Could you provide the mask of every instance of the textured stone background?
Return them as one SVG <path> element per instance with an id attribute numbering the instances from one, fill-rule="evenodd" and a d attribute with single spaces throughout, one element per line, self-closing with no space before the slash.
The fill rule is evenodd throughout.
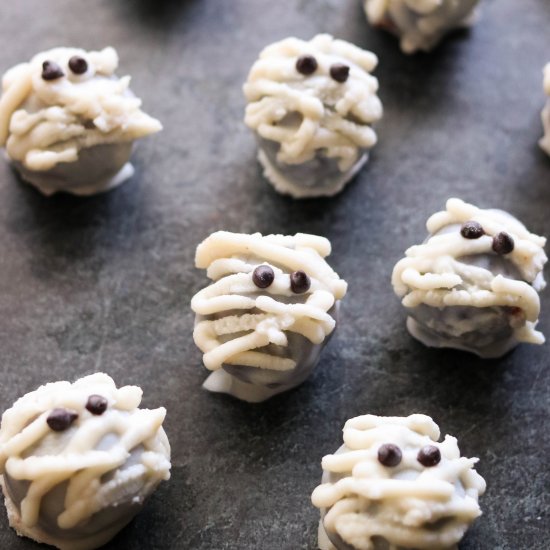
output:
<path id="1" fill-rule="evenodd" d="M 464 540 L 461 550 L 548 548 L 548 418 L 549 400 L 548 347 L 522 346 L 502 360 L 482 362 L 465 353 L 428 350 L 407 336 L 403 312 L 389 282 L 390 271 L 406 247 L 425 238 L 424 220 L 453 194 L 481 205 L 511 210 L 535 232 L 550 235 L 550 160 L 539 151 L 542 67 L 550 58 L 550 8 L 545 0 L 490 0 L 483 2 L 483 18 L 471 32 L 459 34 L 431 56 L 403 57 L 393 38 L 368 28 L 357 0 L 86 0 L 20 0 L 0 6 L 0 66 L 2 70 L 56 44 L 98 48 L 111 43 L 121 54 L 121 73 L 129 73 L 147 111 L 165 122 L 164 132 L 141 143 L 135 155 L 136 178 L 112 193 L 85 200 L 64 196 L 47 199 L 19 182 L 4 161 L 0 165 L 0 405 L 5 409 L 19 396 L 47 381 L 74 378 L 101 369 L 121 383 L 142 385 L 147 406 L 165 405 L 169 411 L 166 426 L 173 448 L 173 480 L 162 485 L 141 515 L 107 547 L 114 550 L 223 549 L 297 550 L 315 548 L 318 515 L 308 497 L 320 478 L 320 458 L 340 446 L 343 421 L 358 414 L 406 415 L 418 411 L 433 415 L 444 432 L 458 436 L 463 454 L 480 457 L 479 470 L 488 481 L 482 516 Z M 192 267 L 195 245 L 214 230 L 325 234 L 333 243 L 332 265 L 350 283 L 341 323 L 313 377 L 300 388 L 256 407 L 204 392 L 199 386 L 207 375 L 191 337 L 190 296 L 205 284 L 205 275 Z M 244 103 L 240 87 L 260 48 L 289 34 L 305 38 L 326 30 L 376 52 L 385 118 L 379 126 L 380 141 L 368 166 L 345 192 L 331 200 L 296 202 L 276 195 L 259 174 L 253 137 L 242 123 Z M 14 550 L 35 548 L 34 543 L 16 538 L 0 511 L 0 548 Z M 540 327 L 550 334 L 549 296 L 545 296 Z"/>

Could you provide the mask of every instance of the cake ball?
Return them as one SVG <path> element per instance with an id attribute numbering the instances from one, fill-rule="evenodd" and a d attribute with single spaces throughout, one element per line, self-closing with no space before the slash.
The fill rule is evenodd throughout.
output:
<path id="1" fill-rule="evenodd" d="M 550 62 L 544 67 L 544 91 L 549 97 L 543 110 L 541 116 L 544 128 L 545 134 L 543 138 L 539 142 L 541 148 L 550 155 Z"/>
<path id="2" fill-rule="evenodd" d="M 213 282 L 192 298 L 191 306 L 196 315 L 194 341 L 203 353 L 203 364 L 212 372 L 203 386 L 210 391 L 227 393 L 245 401 L 258 402 L 298 385 L 306 379 L 317 364 L 322 349 L 335 329 L 339 302 L 346 293 L 347 285 L 331 268 L 324 259 L 332 250 L 327 238 L 299 233 L 293 236 L 250 234 L 240 234 L 221 231 L 212 234 L 197 247 L 196 266 L 207 270 L 207 275 Z"/>
<path id="3" fill-rule="evenodd" d="M 365 11 L 369 22 L 374 26 L 387 30 L 399 37 L 401 50 L 408 54 L 414 53 L 420 50 L 428 52 L 434 48 L 447 33 L 458 28 L 469 26 L 474 18 L 475 8 L 479 0 L 364 0 Z"/>
<path id="4" fill-rule="evenodd" d="M 71 383 L 64 381 L 46 384 L 20 398 L 3 414 L 0 430 L 0 477 L 10 524 L 19 535 L 66 550 L 88 550 L 98 548 L 115 536 L 135 515 L 160 482 L 170 478 L 170 446 L 162 425 L 167 411 L 163 408 L 151 410 L 138 408 L 142 397 L 142 389 L 135 386 L 117 387 L 108 374 L 96 373 Z"/>
<path id="5" fill-rule="evenodd" d="M 447 435 L 441 443 L 438 425 L 429 416 L 414 414 L 407 417 L 382 417 L 371 415 L 360 416 L 347 421 L 343 431 L 344 444 L 334 454 L 325 456 L 322 460 L 323 473 L 322 482 L 312 493 L 312 503 L 322 511 L 319 529 L 319 549 L 326 550 L 454 550 L 471 523 L 481 514 L 477 498 L 484 493 L 486 486 L 484 479 L 473 469 L 478 459 L 461 457 L 456 438 Z"/>
<path id="6" fill-rule="evenodd" d="M 423 244 L 411 247 L 406 252 L 406 256 L 393 267 L 392 286 L 408 312 L 407 326 L 410 333 L 427 346 L 456 348 L 471 352 L 485 358 L 500 357 L 521 342 L 540 344 L 544 343 L 544 336 L 536 330 L 540 308 L 539 293 L 545 286 L 543 267 L 547 260 L 544 250 L 546 239 L 531 233 L 518 220 L 508 213 L 498 209 L 481 209 L 456 198 L 447 200 L 446 209 L 431 216 L 427 223 L 429 236 Z"/>
<path id="7" fill-rule="evenodd" d="M 133 168 L 129 161 L 133 143 L 137 139 L 160 131 L 162 127 L 159 121 L 140 110 L 141 102 L 130 90 L 130 76 L 118 78 L 115 74 L 118 64 L 118 55 L 111 46 L 99 51 L 88 51 L 72 48 L 57 48 L 37 54 L 30 62 L 18 64 L 6 72 L 2 80 L 2 95 L 0 99 L 0 146 L 5 146 L 7 155 L 22 178 L 47 195 L 62 191 L 80 195 L 89 195 L 105 191 L 120 184 L 133 175 Z"/>
<path id="8" fill-rule="evenodd" d="M 259 146 L 258 160 L 263 167 L 265 176 L 279 192 L 298 198 L 328 196 L 339 193 L 367 161 L 368 152 L 376 143 L 377 137 L 372 125 L 382 117 L 382 105 L 377 95 L 378 80 L 370 74 L 375 68 L 378 61 L 375 55 L 354 45 L 326 34 L 319 34 L 309 41 L 289 38 L 273 44 L 264 49 L 250 71 L 244 90 L 247 101 L 245 124 L 255 132 Z"/>

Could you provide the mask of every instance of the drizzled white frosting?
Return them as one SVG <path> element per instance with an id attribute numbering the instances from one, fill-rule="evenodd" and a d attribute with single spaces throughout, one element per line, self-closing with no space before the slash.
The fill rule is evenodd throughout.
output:
<path id="1" fill-rule="evenodd" d="M 215 282 L 193 296 L 191 307 L 198 315 L 218 317 L 197 323 L 194 333 L 195 344 L 203 351 L 204 365 L 211 370 L 221 369 L 223 365 L 238 365 L 283 371 L 294 369 L 297 363 L 292 359 L 257 350 L 271 344 L 283 347 L 287 345 L 286 331 L 300 334 L 314 344 L 321 344 L 335 327 L 335 321 L 328 311 L 345 295 L 347 286 L 323 259 L 330 254 L 330 242 L 325 238 L 299 233 L 294 236 L 271 235 L 263 236 L 258 233 L 250 235 L 220 231 L 213 234 L 198 246 L 196 254 L 196 266 L 207 270 L 207 276 Z M 260 289 L 253 283 L 252 274 L 257 265 L 269 265 L 275 273 L 274 281 L 267 289 Z M 293 293 L 290 286 L 290 273 L 303 270 L 311 278 L 311 286 L 307 293 L 298 295 Z"/>
<path id="2" fill-rule="evenodd" d="M 336 545 L 321 543 L 322 549 L 337 548 L 339 540 L 357 550 L 374 550 L 377 538 L 385 539 L 391 548 L 440 549 L 454 548 L 472 521 L 481 514 L 477 497 L 485 492 L 486 483 L 473 467 L 478 459 L 461 457 L 456 438 L 447 435 L 442 443 L 437 443 L 441 433 L 431 417 L 415 413 L 408 417 L 379 417 L 371 415 L 360 416 L 347 421 L 343 433 L 344 444 L 335 454 L 325 456 L 321 462 L 324 472 L 323 483 L 313 491 L 312 500 L 314 505 L 322 510 L 321 534 L 325 532 Z M 398 446 L 402 453 L 401 463 L 394 467 L 383 466 L 378 459 L 378 449 L 388 443 Z M 425 467 L 417 459 L 418 452 L 426 445 L 438 447 L 442 460 L 435 466 Z"/>
<path id="3" fill-rule="evenodd" d="M 422 304 L 435 308 L 444 308 L 450 306 L 471 306 L 477 308 L 489 308 L 495 306 L 518 308 L 523 314 L 510 317 L 515 338 L 519 342 L 544 343 L 544 336 L 535 330 L 540 310 L 540 302 L 538 292 L 545 287 L 542 269 L 548 258 L 543 249 L 547 239 L 531 233 L 517 220 L 504 212 L 496 210 L 483 210 L 455 198 L 447 200 L 446 210 L 435 214 L 428 219 L 427 228 L 431 236 L 424 244 L 413 246 L 406 251 L 406 257 L 399 261 L 393 269 L 392 286 L 406 308 L 414 308 Z M 478 255 L 493 255 L 492 247 L 493 237 L 502 231 L 513 237 L 514 250 L 504 257 L 513 264 L 521 276 L 521 281 L 500 274 L 496 275 L 484 267 L 474 265 L 460 259 Z M 464 239 L 460 233 L 460 225 L 471 220 L 480 223 L 485 234 L 477 239 Z M 435 235 L 441 229 L 456 225 L 456 229 Z"/>
<path id="4" fill-rule="evenodd" d="M 545 134 L 544 136 L 539 142 L 541 148 L 550 155 L 550 62 L 544 67 L 544 91 L 549 97 L 545 106 L 541 114 L 541 116 L 544 128 Z"/>
<path id="5" fill-rule="evenodd" d="M 403 52 L 409 54 L 420 50 L 429 51 L 436 46 L 444 35 L 451 30 L 469 25 L 475 7 L 479 0 L 364 0 L 365 10 L 369 21 L 372 25 L 384 27 L 400 37 L 400 46 Z"/>
<path id="6" fill-rule="evenodd" d="M 100 51 L 87 51 L 71 48 L 57 48 L 37 54 L 30 62 L 20 64 L 7 71 L 2 80 L 3 95 L 0 100 L 0 146 L 5 146 L 9 157 L 31 171 L 48 171 L 58 164 L 77 162 L 80 151 L 99 145 L 129 142 L 159 131 L 162 127 L 160 122 L 141 111 L 141 101 L 129 91 L 130 77 L 116 78 L 115 73 L 118 63 L 118 57 L 114 48 L 108 47 Z M 43 61 L 55 61 L 66 75 L 54 80 L 45 80 L 41 77 Z M 71 56 L 81 56 L 88 62 L 88 70 L 82 75 L 73 74 L 67 65 Z"/>
<path id="7" fill-rule="evenodd" d="M 161 480 L 170 478 L 170 447 L 162 425 L 167 411 L 163 408 L 151 410 L 138 408 L 142 397 L 142 389 L 136 386 L 117 387 L 109 375 L 97 373 L 77 380 L 74 384 L 65 381 L 46 384 L 20 398 L 3 414 L 0 432 L 0 468 L 11 524 L 19 533 L 60 548 L 73 550 L 95 548 L 110 539 L 128 520 L 128 518 L 111 533 L 98 533 L 81 540 L 55 536 L 39 527 L 43 500 L 48 493 L 61 484 L 68 482 L 63 510 L 57 517 L 57 527 L 62 530 L 76 529 L 103 509 L 142 502 L 155 488 Z M 47 424 L 48 415 L 58 407 L 77 412 L 78 418 L 65 432 L 54 432 Z M 6 476 L 13 480 L 29 482 L 28 490 L 19 507 L 11 500 Z M 85 407 L 90 395 L 100 395 L 109 401 L 107 409 L 102 415 L 92 415 Z M 129 467 L 126 463 L 131 452 L 138 448 L 143 449 Z M 104 449 L 104 437 L 109 439 L 108 448 Z M 101 479 L 107 473 L 112 474 L 108 480 Z"/>
<path id="8" fill-rule="evenodd" d="M 345 41 L 333 39 L 329 34 L 316 35 L 310 42 L 292 38 L 288 38 L 265 48 L 253 66 L 244 87 L 244 92 L 249 103 L 246 109 L 245 123 L 262 138 L 281 144 L 277 156 L 278 163 L 294 165 L 305 163 L 320 153 L 329 158 L 337 160 L 340 171 L 346 172 L 360 159 L 364 151 L 375 145 L 377 138 L 371 125 L 382 117 L 382 105 L 376 94 L 378 87 L 378 80 L 370 74 L 377 65 L 377 57 L 372 53 L 361 49 Z M 319 65 L 312 75 L 301 75 L 296 68 L 297 59 L 303 55 L 312 55 Z M 342 84 L 330 77 L 330 67 L 336 63 L 342 63 L 350 67 L 349 78 Z"/>

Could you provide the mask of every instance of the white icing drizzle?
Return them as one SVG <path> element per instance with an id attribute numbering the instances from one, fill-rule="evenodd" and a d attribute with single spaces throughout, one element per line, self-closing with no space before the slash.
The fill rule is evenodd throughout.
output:
<path id="1" fill-rule="evenodd" d="M 47 171 L 59 163 L 77 161 L 79 150 L 102 144 L 110 144 L 131 141 L 159 131 L 162 127 L 159 121 L 140 111 L 141 101 L 129 91 L 130 77 L 117 78 L 114 73 L 118 65 L 118 55 L 111 46 L 99 51 L 87 51 L 71 48 L 57 48 L 37 54 L 30 62 L 20 64 L 7 71 L 2 80 L 3 95 L 0 99 L 0 146 L 6 146 L 9 157 L 20 162 L 28 169 L 34 171 Z M 47 60 L 56 62 L 65 73 L 64 77 L 47 81 L 42 78 L 42 63 Z M 82 56 L 88 63 L 88 71 L 80 76 L 72 73 L 67 64 L 71 56 Z"/>
<path id="2" fill-rule="evenodd" d="M 124 486 L 138 487 L 141 500 L 150 494 L 159 482 L 170 478 L 170 447 L 162 425 L 167 411 L 162 407 L 154 410 L 138 409 L 143 391 L 137 386 L 117 387 L 107 374 L 97 373 L 78 380 L 72 384 L 65 381 L 46 384 L 18 399 L 12 407 L 3 413 L 0 431 L 0 472 L 16 480 L 27 480 L 31 483 L 19 509 L 21 522 L 27 531 L 35 526 L 39 518 L 42 498 L 54 487 L 66 481 L 68 485 L 63 512 L 56 518 L 60 529 L 71 529 L 105 507 L 125 502 Z M 45 421 L 54 408 L 65 408 L 78 412 L 78 418 L 66 432 L 53 432 Z M 108 402 L 108 408 L 101 416 L 93 415 L 85 409 L 89 395 L 102 395 Z M 130 450 L 140 446 L 144 447 L 137 464 L 119 471 L 130 455 Z M 108 450 L 100 450 L 96 448 L 103 438 L 110 434 L 116 435 L 116 440 Z M 114 474 L 110 481 L 102 482 L 101 477 L 112 470 Z"/>
<path id="3" fill-rule="evenodd" d="M 382 537 L 390 544 L 390 548 L 441 549 L 454 548 L 472 521 L 481 514 L 477 497 L 485 492 L 486 483 L 473 467 L 478 459 L 461 457 L 456 438 L 447 435 L 442 443 L 438 443 L 440 430 L 430 417 L 418 413 L 407 417 L 383 417 L 364 415 L 347 421 L 343 431 L 344 444 L 335 454 L 325 456 L 322 461 L 325 482 L 313 490 L 312 503 L 325 513 L 321 524 L 328 535 L 334 534 L 357 550 L 374 550 L 373 537 Z M 379 448 L 386 443 L 397 445 L 402 453 L 402 460 L 396 467 L 383 466 L 377 458 Z M 424 467 L 417 459 L 419 450 L 428 445 L 436 446 L 440 450 L 441 460 L 435 467 Z"/>
<path id="4" fill-rule="evenodd" d="M 468 26 L 473 18 L 474 9 L 479 0 L 364 0 L 365 11 L 369 21 L 372 25 L 386 28 L 400 37 L 400 46 L 403 52 L 409 54 L 420 50 L 429 51 L 435 47 L 446 33 L 457 28 Z"/>
<path id="5" fill-rule="evenodd" d="M 472 306 L 478 308 L 501 306 L 520 308 L 525 316 L 525 321 L 513 325 L 514 335 L 518 342 L 544 343 L 544 336 L 535 330 L 540 310 L 540 303 L 538 292 L 544 288 L 543 267 L 547 260 L 544 250 L 546 239 L 529 232 L 519 221 L 502 211 L 480 209 L 457 198 L 450 198 L 446 204 L 446 209 L 431 216 L 426 224 L 431 237 L 423 244 L 410 247 L 406 252 L 406 257 L 399 261 L 394 268 L 392 278 L 393 288 L 405 307 L 412 308 L 422 304 L 437 308 L 452 306 Z M 514 250 L 505 257 L 515 265 L 524 280 L 517 280 L 494 274 L 487 269 L 462 262 L 461 257 L 484 254 L 495 254 L 492 250 L 493 237 L 502 231 L 508 233 L 514 240 Z M 460 233 L 460 225 L 469 220 L 478 221 L 486 233 L 478 239 L 464 239 Z M 457 230 L 432 236 L 441 229 L 456 224 Z"/>
<path id="6" fill-rule="evenodd" d="M 323 259 L 330 254 L 330 242 L 325 238 L 300 233 L 293 236 L 272 235 L 264 236 L 258 233 L 250 235 L 220 231 L 213 234 L 198 246 L 196 254 L 196 266 L 207 270 L 207 276 L 215 282 L 193 296 L 191 306 L 194 312 L 202 316 L 216 315 L 217 319 L 204 320 L 195 325 L 194 340 L 203 353 L 204 365 L 211 370 L 218 370 L 225 364 L 247 366 L 284 371 L 293 369 L 296 365 L 295 360 L 256 350 L 271 343 L 280 346 L 287 346 L 286 331 L 300 334 L 315 344 L 321 344 L 335 327 L 335 321 L 328 311 L 345 295 L 347 286 Z M 253 270 L 260 265 L 269 265 L 275 273 L 274 282 L 267 289 L 259 289 L 252 280 Z M 290 273 L 303 270 L 311 278 L 311 286 L 305 295 L 295 295 L 290 288 Z M 291 303 L 299 301 L 298 296 L 304 296 L 305 303 Z"/>
<path id="7" fill-rule="evenodd" d="M 545 134 L 543 138 L 539 142 L 541 148 L 550 155 L 550 62 L 544 67 L 544 91 L 549 97 L 543 110 L 541 116 L 544 128 Z"/>
<path id="8" fill-rule="evenodd" d="M 253 66 L 244 87 L 245 96 L 249 103 L 246 109 L 245 123 L 262 137 L 279 143 L 278 162 L 289 164 L 300 164 L 312 159 L 317 153 L 322 152 L 326 157 L 337 159 L 340 171 L 344 172 L 352 167 L 365 150 L 375 145 L 377 138 L 371 124 L 382 118 L 382 105 L 376 93 L 378 89 L 378 80 L 370 74 L 377 65 L 377 56 L 345 41 L 335 39 L 327 34 L 319 34 L 308 42 L 294 38 L 288 38 L 265 48 Z M 296 69 L 296 60 L 303 55 L 313 55 L 318 63 L 318 69 L 311 75 L 300 74 Z M 345 83 L 336 82 L 329 74 L 331 66 L 336 63 L 343 63 L 350 67 L 349 77 Z"/>

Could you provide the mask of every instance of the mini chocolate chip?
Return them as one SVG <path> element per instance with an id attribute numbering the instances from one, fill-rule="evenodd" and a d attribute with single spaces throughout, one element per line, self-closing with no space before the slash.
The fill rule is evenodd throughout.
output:
<path id="1" fill-rule="evenodd" d="M 273 269 L 269 266 L 265 265 L 260 266 L 256 267 L 251 278 L 256 286 L 263 289 L 269 287 L 273 283 L 275 276 Z"/>
<path id="2" fill-rule="evenodd" d="M 290 274 L 290 283 L 291 289 L 294 293 L 299 294 L 304 293 L 308 291 L 311 285 L 311 281 L 307 274 L 303 271 L 299 270 L 294 272 Z"/>
<path id="3" fill-rule="evenodd" d="M 340 83 L 346 82 L 349 76 L 350 67 L 344 64 L 338 63 L 334 63 L 330 68 L 330 76 L 336 81 Z"/>
<path id="4" fill-rule="evenodd" d="M 49 414 L 46 421 L 49 427 L 54 431 L 60 432 L 65 430 L 69 428 L 74 421 L 78 418 L 78 414 L 74 411 L 62 408 L 56 408 Z"/>
<path id="5" fill-rule="evenodd" d="M 84 74 L 88 69 L 88 64 L 86 60 L 82 57 L 78 56 L 74 56 L 69 59 L 68 65 L 72 72 L 78 75 Z"/>
<path id="6" fill-rule="evenodd" d="M 482 226 L 478 222 L 471 220 L 473 221 L 468 221 L 463 224 L 461 228 L 460 232 L 463 237 L 467 239 L 477 239 L 484 235 L 485 233 Z"/>
<path id="7" fill-rule="evenodd" d="M 431 445 L 427 445 L 418 452 L 417 459 L 423 466 L 428 467 L 432 467 L 438 464 L 441 460 L 441 454 L 439 448 L 435 446 Z"/>
<path id="8" fill-rule="evenodd" d="M 381 464 L 388 467 L 395 467 L 401 462 L 402 458 L 402 453 L 399 447 L 393 444 L 383 444 L 378 451 L 378 459 Z"/>
<path id="9" fill-rule="evenodd" d="M 504 255 L 511 253 L 514 249 L 514 240 L 510 235 L 505 232 L 499 232 L 493 239 L 492 248 L 497 254 Z"/>
<path id="10" fill-rule="evenodd" d="M 47 81 L 54 80 L 58 79 L 64 76 L 64 72 L 58 64 L 52 61 L 44 61 L 42 67 L 43 67 L 42 74 L 42 78 Z"/>
<path id="11" fill-rule="evenodd" d="M 108 406 L 108 402 L 106 398 L 102 396 L 93 394 L 95 395 L 90 395 L 87 401 L 86 406 L 87 410 L 94 415 L 100 415 L 104 413 Z"/>
<path id="12" fill-rule="evenodd" d="M 300 73 L 304 75 L 310 75 L 314 73 L 317 69 L 318 65 L 317 60 L 311 55 L 303 55 L 298 58 L 296 62 L 296 70 Z"/>

